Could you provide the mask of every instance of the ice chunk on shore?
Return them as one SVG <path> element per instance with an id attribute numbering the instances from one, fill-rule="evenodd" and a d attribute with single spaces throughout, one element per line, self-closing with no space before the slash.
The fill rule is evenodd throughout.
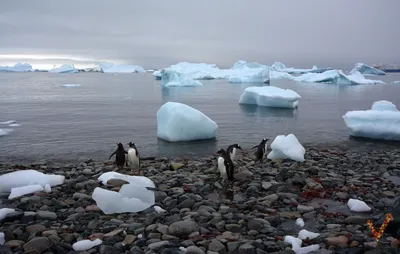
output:
<path id="1" fill-rule="evenodd" d="M 121 64 L 107 63 L 100 63 L 99 65 L 103 72 L 106 73 L 142 73 L 146 72 L 144 68 L 140 66 L 136 65 Z"/>
<path id="2" fill-rule="evenodd" d="M 12 172 L 0 176 L 0 192 L 11 192 L 12 188 L 16 188 L 31 185 L 40 185 L 43 187 L 48 183 L 51 187 L 63 184 L 65 176 L 60 175 L 56 175 L 44 174 L 38 171 L 34 170 L 21 170 L 19 171 Z"/>
<path id="3" fill-rule="evenodd" d="M 0 245 L 3 245 L 5 242 L 5 236 L 3 232 L 0 232 Z"/>
<path id="4" fill-rule="evenodd" d="M 80 87 L 82 85 L 78 84 L 64 84 L 61 86 L 68 88 Z"/>
<path id="5" fill-rule="evenodd" d="M 116 172 L 106 172 L 101 175 L 98 179 L 102 184 L 107 186 L 108 181 L 111 179 L 117 179 L 126 181 L 137 186 L 148 187 L 154 188 L 155 186 L 153 181 L 146 177 L 142 176 L 134 176 L 126 175 Z"/>
<path id="6" fill-rule="evenodd" d="M 290 134 L 286 136 L 284 135 L 278 135 L 271 144 L 270 146 L 272 150 L 267 156 L 267 158 L 271 160 L 278 159 L 287 159 L 287 158 L 300 162 L 304 162 L 305 149 L 300 143 L 294 134 Z"/>
<path id="7" fill-rule="evenodd" d="M 155 80 L 161 80 L 162 77 L 161 72 L 160 70 L 157 70 L 153 72 L 153 76 L 157 79 Z"/>
<path id="8" fill-rule="evenodd" d="M 281 108 L 296 108 L 299 103 L 300 95 L 294 91 L 289 89 L 282 89 L 277 87 L 271 86 L 263 86 L 261 87 L 249 87 L 245 89 L 239 100 L 239 104 L 254 104 L 259 106 L 263 106 Z"/>
<path id="9" fill-rule="evenodd" d="M 302 243 L 302 240 L 298 238 L 291 236 L 288 235 L 284 237 L 284 242 L 288 243 L 292 245 L 292 250 L 297 254 L 306 254 L 315 251 L 319 250 L 320 246 L 318 244 L 310 245 L 305 247 L 301 247 Z"/>
<path id="10" fill-rule="evenodd" d="M 37 192 L 44 191 L 44 188 L 40 185 L 28 185 L 26 186 L 19 187 L 13 188 L 12 187 L 11 192 L 8 198 L 10 200 L 14 198 L 20 197 L 24 195 L 31 194 Z"/>
<path id="11" fill-rule="evenodd" d="M 78 69 L 75 68 L 74 65 L 70 64 L 63 64 L 63 65 L 57 68 L 50 69 L 48 72 L 53 73 L 77 73 L 79 72 Z"/>
<path id="12" fill-rule="evenodd" d="M 74 250 L 79 252 L 88 250 L 92 248 L 101 244 L 102 244 L 102 240 L 100 239 L 96 239 L 92 241 L 90 240 L 82 240 L 77 242 L 72 245 L 72 247 Z"/>
<path id="13" fill-rule="evenodd" d="M 7 215 L 7 214 L 15 212 L 15 209 L 7 208 L 1 208 L 0 211 L 0 221 L 2 221 Z"/>
<path id="14" fill-rule="evenodd" d="M 305 229 L 302 229 L 298 234 L 298 238 L 302 240 L 308 239 L 307 238 L 311 240 L 316 238 L 320 236 L 320 234 L 318 233 L 311 232 Z"/>
<path id="15" fill-rule="evenodd" d="M 360 72 L 361 74 L 365 76 L 369 75 L 373 76 L 378 75 L 383 75 L 387 74 L 383 71 L 381 70 L 379 70 L 371 66 L 367 65 L 363 63 L 356 63 L 354 68 L 350 71 L 350 74 L 352 74 L 356 72 Z"/>
<path id="16" fill-rule="evenodd" d="M 231 75 L 229 79 L 229 82 L 232 83 L 268 83 L 270 82 L 269 69 L 267 68 L 261 68 L 263 69 L 259 69 L 259 71 L 253 74 L 248 75 L 248 76 L 241 74 L 242 75 L 235 74 Z"/>
<path id="17" fill-rule="evenodd" d="M 194 80 L 190 77 L 184 74 L 171 70 L 167 69 L 163 69 L 161 72 L 162 77 L 161 80 L 161 86 L 168 87 L 188 87 L 203 86 L 199 81 L 195 80 Z"/>
<path id="18" fill-rule="evenodd" d="M 355 72 L 350 75 L 345 75 L 342 70 L 330 70 L 322 73 L 310 73 L 304 74 L 295 78 L 294 80 L 299 82 L 316 83 L 328 83 L 344 85 L 349 85 L 370 84 L 384 84 L 384 82 L 379 80 L 372 80 L 366 79 L 360 72 Z"/>
<path id="19" fill-rule="evenodd" d="M 0 72 L 32 72 L 33 70 L 31 65 L 26 63 L 18 63 L 13 66 L 0 66 Z"/>
<path id="20" fill-rule="evenodd" d="M 391 102 L 387 101 L 378 101 L 373 104 L 370 110 L 359 110 L 349 111 L 344 115 L 342 117 L 347 127 L 350 131 L 350 136 L 362 137 L 374 139 L 389 140 L 393 140 L 400 141 L 400 113 L 395 106 Z"/>
<path id="21" fill-rule="evenodd" d="M 210 139 L 215 138 L 218 125 L 207 116 L 198 110 L 184 104 L 175 102 L 167 102 L 157 111 L 157 137 L 171 142 Z"/>
<path id="22" fill-rule="evenodd" d="M 301 227 L 304 227 L 305 223 L 303 219 L 301 218 L 297 218 L 295 224 Z"/>
<path id="23" fill-rule="evenodd" d="M 349 199 L 347 204 L 350 210 L 356 212 L 369 212 L 371 209 L 365 202 L 360 200 L 354 199 Z"/>

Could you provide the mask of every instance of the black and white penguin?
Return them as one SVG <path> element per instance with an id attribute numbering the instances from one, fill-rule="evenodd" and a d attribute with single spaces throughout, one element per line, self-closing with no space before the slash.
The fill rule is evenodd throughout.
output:
<path id="1" fill-rule="evenodd" d="M 126 159 L 125 154 L 126 156 L 127 152 L 124 148 L 122 144 L 123 143 L 117 143 L 117 149 L 110 155 L 109 159 L 111 159 L 111 158 L 114 154 L 116 157 L 115 161 L 118 168 L 118 169 L 123 168 L 123 167 L 125 163 Z"/>
<path id="2" fill-rule="evenodd" d="M 257 160 L 255 161 L 260 160 L 261 163 L 262 161 L 264 156 L 267 148 L 267 144 L 266 144 L 269 139 L 264 138 L 260 143 L 260 144 L 253 147 L 252 149 L 258 148 L 257 149 L 255 153 L 256 159 Z"/>
<path id="3" fill-rule="evenodd" d="M 238 144 L 234 144 L 229 146 L 228 147 L 226 152 L 229 154 L 232 161 L 235 159 L 236 151 L 238 149 L 243 150 Z"/>
<path id="4" fill-rule="evenodd" d="M 221 176 L 225 181 L 226 179 L 232 181 L 234 180 L 234 165 L 229 155 L 225 150 L 221 148 L 221 149 L 218 150 L 217 153 L 219 156 L 217 160 L 218 168 L 219 171 Z"/>
<path id="5" fill-rule="evenodd" d="M 140 155 L 138 151 L 138 150 L 133 142 L 129 142 L 128 145 L 129 147 L 127 157 L 127 165 L 131 167 L 132 170 L 137 170 L 139 174 L 140 172 L 140 165 L 141 167 L 140 160 Z"/>

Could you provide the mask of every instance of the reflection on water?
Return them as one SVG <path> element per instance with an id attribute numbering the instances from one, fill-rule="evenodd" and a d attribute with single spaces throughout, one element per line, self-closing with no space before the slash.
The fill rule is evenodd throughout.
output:
<path id="1" fill-rule="evenodd" d="M 163 102 L 165 103 L 169 101 L 178 101 L 185 97 L 188 94 L 196 93 L 196 89 L 197 91 L 198 87 L 161 87 L 161 93 Z"/>
<path id="2" fill-rule="evenodd" d="M 279 108 L 265 107 L 256 105 L 244 104 L 239 104 L 241 110 L 246 116 L 257 117 L 287 117 L 291 118 L 297 115 L 297 109 L 283 108 Z"/>
<path id="3" fill-rule="evenodd" d="M 204 151 L 208 151 L 211 153 L 218 150 L 217 145 L 217 139 L 200 140 L 183 142 L 169 142 L 162 139 L 158 138 L 157 143 L 158 154 L 167 154 L 165 155 L 171 154 L 192 155 L 197 155 L 204 154 Z"/>

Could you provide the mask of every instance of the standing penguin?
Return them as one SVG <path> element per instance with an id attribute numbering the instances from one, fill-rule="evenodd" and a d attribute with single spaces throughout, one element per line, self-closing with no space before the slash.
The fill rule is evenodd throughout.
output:
<path id="1" fill-rule="evenodd" d="M 116 157 L 115 161 L 118 168 L 118 169 L 123 168 L 123 167 L 125 163 L 126 159 L 125 154 L 126 156 L 127 152 L 124 148 L 122 144 L 123 143 L 117 143 L 117 149 L 110 155 L 109 159 L 111 159 L 111 158 L 114 154 Z"/>
<path id="2" fill-rule="evenodd" d="M 221 175 L 221 176 L 224 180 L 229 179 L 227 180 L 233 181 L 234 179 L 234 165 L 229 155 L 225 150 L 221 148 L 216 152 L 221 156 L 219 156 L 217 161 L 218 163 L 218 169 Z"/>
<path id="3" fill-rule="evenodd" d="M 139 174 L 140 172 L 140 156 L 138 150 L 133 142 L 129 142 L 128 145 L 129 147 L 127 157 L 127 164 L 130 166 L 132 170 L 135 169 L 136 169 Z"/>
<path id="4" fill-rule="evenodd" d="M 259 160 L 260 160 L 261 164 L 263 159 L 263 158 L 266 151 L 266 146 L 267 146 L 266 144 L 269 139 L 263 138 L 263 139 L 260 143 L 260 144 L 253 147 L 252 149 L 258 148 L 257 149 L 256 153 L 255 151 L 256 161 Z"/>
<path id="5" fill-rule="evenodd" d="M 229 146 L 228 147 L 226 152 L 229 154 L 232 161 L 235 159 L 236 151 L 238 149 L 242 150 L 242 149 L 238 144 L 234 144 Z"/>

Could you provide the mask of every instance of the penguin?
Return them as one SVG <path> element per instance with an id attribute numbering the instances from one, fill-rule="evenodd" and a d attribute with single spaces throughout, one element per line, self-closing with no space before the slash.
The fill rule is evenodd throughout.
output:
<path id="1" fill-rule="evenodd" d="M 225 151 L 229 154 L 232 161 L 235 159 L 236 151 L 238 149 L 243 150 L 238 144 L 234 144 L 229 146 L 228 146 L 227 150 Z"/>
<path id="2" fill-rule="evenodd" d="M 218 169 L 221 175 L 221 176 L 224 180 L 228 179 L 229 181 L 233 181 L 234 179 L 234 165 L 229 155 L 225 150 L 221 148 L 221 149 L 218 150 L 217 153 L 219 156 L 217 160 L 218 164 Z"/>
<path id="3" fill-rule="evenodd" d="M 131 167 L 132 170 L 135 169 L 140 173 L 140 155 L 138 151 L 138 150 L 133 142 L 130 142 L 127 144 L 129 147 L 127 154 L 127 165 Z"/>
<path id="4" fill-rule="evenodd" d="M 126 157 L 124 156 L 128 153 L 127 152 L 124 148 L 122 144 L 123 143 L 117 143 L 117 149 L 110 155 L 109 159 L 111 159 L 111 158 L 114 154 L 116 157 L 115 161 L 118 168 L 119 169 L 123 168 L 124 165 L 126 161 Z"/>
<path id="5" fill-rule="evenodd" d="M 260 143 L 260 144 L 253 147 L 252 149 L 258 148 L 257 149 L 257 151 L 255 153 L 256 159 L 257 160 L 255 161 L 260 160 L 261 164 L 263 159 L 263 158 L 266 151 L 267 144 L 266 144 L 269 139 L 263 138 L 263 139 Z"/>

